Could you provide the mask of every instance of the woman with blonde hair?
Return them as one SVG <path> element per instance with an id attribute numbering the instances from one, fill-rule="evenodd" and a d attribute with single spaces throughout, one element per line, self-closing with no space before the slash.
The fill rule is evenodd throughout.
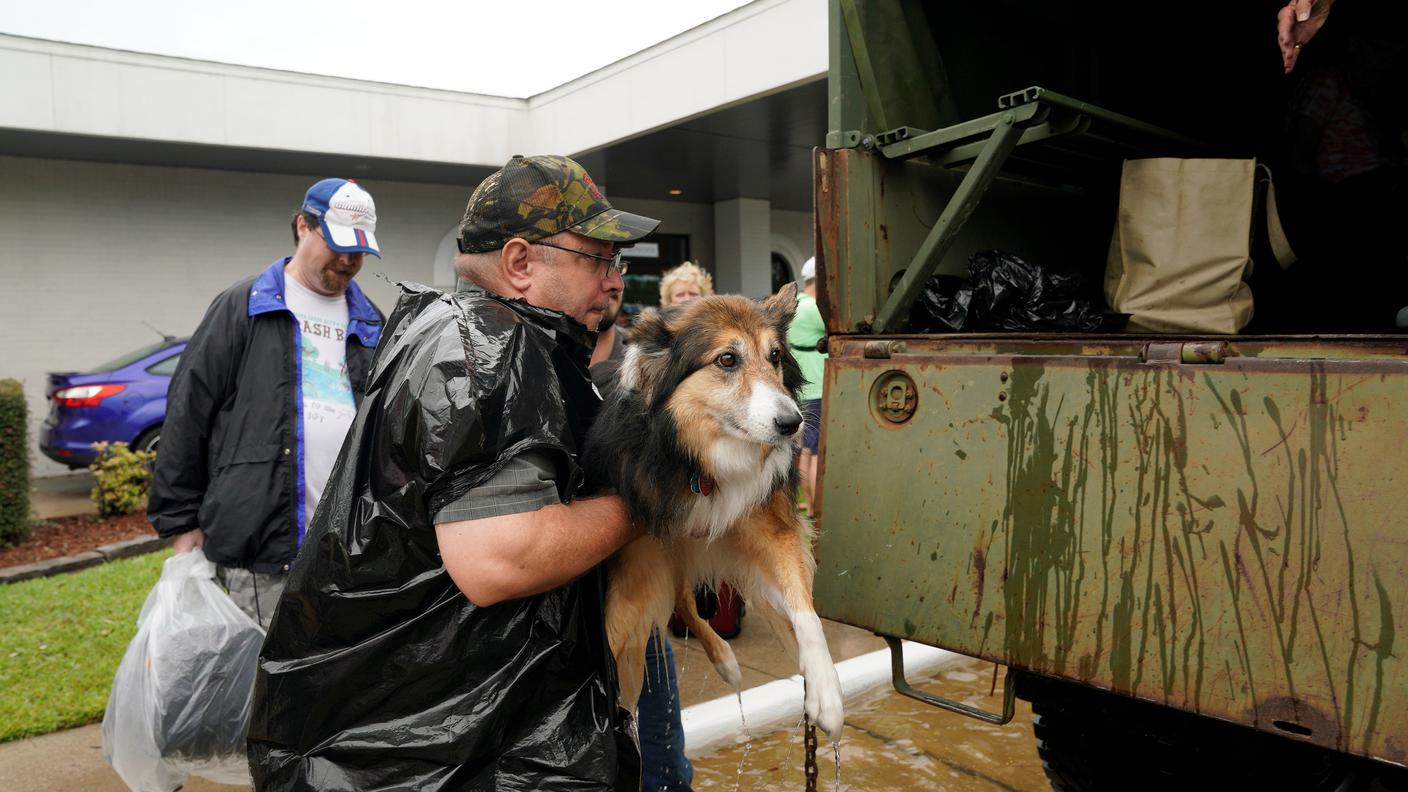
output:
<path id="1" fill-rule="evenodd" d="M 712 276 L 693 262 L 685 261 L 680 265 L 665 272 L 662 276 L 660 283 L 661 306 L 666 307 L 700 297 L 714 294 Z"/>

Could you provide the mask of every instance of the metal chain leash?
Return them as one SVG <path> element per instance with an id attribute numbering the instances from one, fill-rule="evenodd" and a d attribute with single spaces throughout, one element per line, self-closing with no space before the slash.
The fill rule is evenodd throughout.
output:
<path id="1" fill-rule="evenodd" d="M 807 718 L 804 728 L 804 740 L 805 754 L 804 767 L 806 780 L 805 785 L 806 792 L 817 792 L 818 770 L 816 759 L 817 747 L 816 726 Z"/>

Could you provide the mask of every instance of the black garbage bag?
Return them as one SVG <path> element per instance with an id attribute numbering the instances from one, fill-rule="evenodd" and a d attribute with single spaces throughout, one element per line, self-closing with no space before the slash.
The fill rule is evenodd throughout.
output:
<path id="1" fill-rule="evenodd" d="M 1061 273 L 1029 262 L 1013 254 L 996 249 L 973 254 L 968 261 L 969 273 L 967 279 L 937 274 L 926 281 L 922 294 L 911 315 L 911 327 L 920 332 L 1108 332 L 1118 330 L 1126 323 L 1129 315 L 1110 311 L 1102 301 L 1088 297 L 1078 273 Z"/>
<path id="2" fill-rule="evenodd" d="M 441 562 L 432 516 L 528 448 L 556 459 L 559 496 L 564 503 L 582 495 L 578 452 L 600 401 L 586 368 L 594 336 L 565 315 L 478 291 L 449 294 L 403 284 L 403 294 L 381 337 L 364 398 L 292 569 L 260 655 L 249 729 L 250 766 L 257 790 L 636 790 L 640 781 L 639 758 L 626 713 L 617 705 L 618 687 L 604 627 L 604 577 L 599 569 L 553 591 L 479 608 L 461 593 Z"/>

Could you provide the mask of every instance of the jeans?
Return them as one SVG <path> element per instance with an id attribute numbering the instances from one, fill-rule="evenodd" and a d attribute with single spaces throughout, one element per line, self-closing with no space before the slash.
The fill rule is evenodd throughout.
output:
<path id="1" fill-rule="evenodd" d="M 637 717 L 643 766 L 643 792 L 691 792 L 692 766 L 684 754 L 684 735 L 681 723 L 679 694 L 671 643 L 657 631 L 653 632 L 646 651 L 644 686 L 639 700 Z"/>

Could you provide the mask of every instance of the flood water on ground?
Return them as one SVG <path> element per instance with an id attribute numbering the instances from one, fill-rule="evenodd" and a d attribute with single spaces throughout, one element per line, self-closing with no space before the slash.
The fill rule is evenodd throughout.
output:
<path id="1" fill-rule="evenodd" d="M 1032 732 L 1030 707 L 1019 699 L 1014 720 L 1005 726 L 994 726 L 901 696 L 887 685 L 849 703 L 840 749 L 842 788 L 859 792 L 888 792 L 892 790 L 933 790 L 943 792 L 1047 792 L 1051 789 L 1042 770 Z M 751 741 L 730 746 L 694 760 L 696 792 L 723 792 L 737 788 L 751 792 L 792 791 L 804 789 L 802 728 L 798 726 L 764 731 L 754 729 Z M 991 711 L 1001 710 L 1001 679 L 993 696 L 993 665 L 973 661 L 944 669 L 927 678 L 910 680 L 919 689 Z M 818 790 L 835 790 L 835 760 L 824 735 L 819 734 Z"/>

